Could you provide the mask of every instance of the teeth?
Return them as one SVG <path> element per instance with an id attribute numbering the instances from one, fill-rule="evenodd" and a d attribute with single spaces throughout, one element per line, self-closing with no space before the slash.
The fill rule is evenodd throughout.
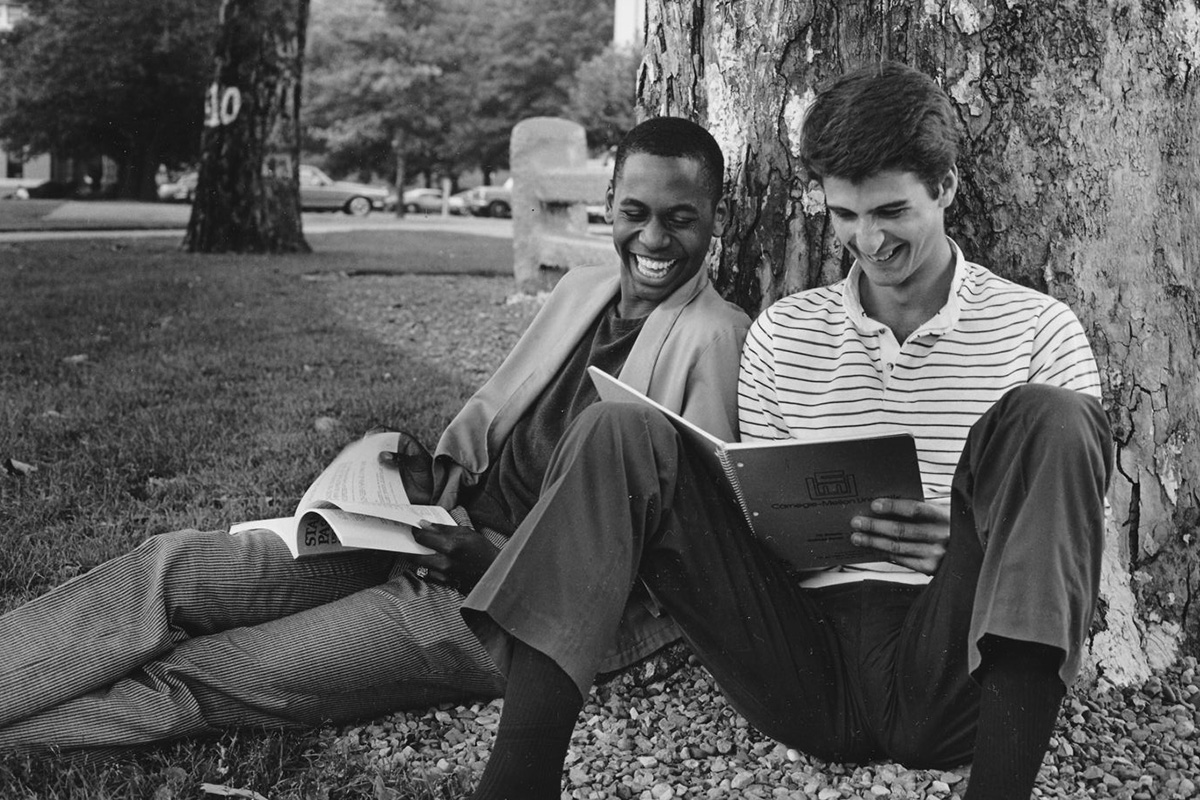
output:
<path id="1" fill-rule="evenodd" d="M 643 255 L 633 255 L 633 261 L 634 267 L 639 273 L 648 278 L 657 279 L 664 277 L 675 263 L 677 259 L 667 260 L 654 259 Z"/>

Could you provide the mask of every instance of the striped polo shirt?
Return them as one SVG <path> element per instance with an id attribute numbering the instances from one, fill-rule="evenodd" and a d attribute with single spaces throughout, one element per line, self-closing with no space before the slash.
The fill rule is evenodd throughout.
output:
<path id="1" fill-rule="evenodd" d="M 901 344 L 888 327 L 866 316 L 858 294 L 860 268 L 856 263 L 844 281 L 788 296 L 770 306 L 752 325 L 744 346 L 738 387 L 740 432 L 744 441 L 810 436 L 852 438 L 906 431 L 915 437 L 926 501 L 949 503 L 952 478 L 971 425 L 1008 390 L 1024 383 L 1044 383 L 1100 396 L 1100 383 L 1094 357 L 1080 322 L 1065 304 L 1040 292 L 1015 284 L 966 259 L 952 241 L 956 264 L 948 303 Z M 925 583 L 929 577 L 892 564 L 875 563 L 824 571 L 806 578 L 805 586 L 820 586 L 866 578 Z"/>

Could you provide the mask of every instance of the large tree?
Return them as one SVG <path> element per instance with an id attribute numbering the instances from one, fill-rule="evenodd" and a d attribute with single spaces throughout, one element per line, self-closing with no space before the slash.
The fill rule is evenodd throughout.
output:
<path id="1" fill-rule="evenodd" d="M 209 85 L 204 94 L 205 123 L 197 188 L 183 247 L 192 252 L 306 252 L 310 249 L 303 237 L 299 191 L 300 116 L 301 90 L 309 0 L 223 0 L 220 10 L 220 31 Z"/>
<path id="2" fill-rule="evenodd" d="M 796 160 L 797 135 L 816 86 L 848 67 L 892 57 L 936 75 L 957 105 L 966 135 L 952 233 L 971 257 L 1009 277 L 1068 301 L 1088 328 L 1102 370 L 1105 404 L 1118 438 L 1118 463 L 1113 482 L 1101 611 L 1093 632 L 1092 667 L 1116 682 L 1134 680 L 1180 651 L 1200 648 L 1200 558 L 1196 544 L 1200 511 L 1200 374 L 1195 357 L 1200 343 L 1200 103 L 1195 67 L 1200 61 L 1200 18 L 1194 0 L 930 0 L 770 2 L 766 0 L 650 0 L 646 55 L 639 79 L 641 113 L 691 116 L 709 125 L 729 156 L 728 186 L 734 201 L 733 221 L 722 240 L 717 279 L 721 290 L 753 313 L 785 293 L 835 280 L 847 269 L 815 188 L 808 186 Z"/>
<path id="3" fill-rule="evenodd" d="M 202 125 L 201 99 L 208 72 L 220 0 L 27 0 L 28 16 L 0 46 L 0 137 L 10 149 L 24 149 L 32 153 L 54 152 L 82 159 L 106 155 L 119 165 L 118 188 L 123 196 L 155 199 L 155 175 L 160 164 L 177 165 L 194 159 Z"/>

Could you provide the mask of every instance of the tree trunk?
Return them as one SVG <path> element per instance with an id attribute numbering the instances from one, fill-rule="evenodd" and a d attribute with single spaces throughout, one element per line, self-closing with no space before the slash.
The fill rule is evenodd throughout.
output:
<path id="1" fill-rule="evenodd" d="M 905 61 L 937 77 L 958 106 L 965 131 L 961 187 L 950 222 L 951 233 L 973 260 L 1068 302 L 1088 329 L 1102 371 L 1105 403 L 1118 439 L 1118 466 L 1113 481 L 1101 612 L 1092 633 L 1092 670 L 1117 683 L 1133 681 L 1185 651 L 1200 650 L 1200 554 L 1196 543 L 1200 509 L 1200 372 L 1195 361 L 1200 339 L 1200 106 L 1193 66 L 1200 62 L 1200 14 L 1192 0 L 1149 3 L 1108 0 L 900 0 L 725 3 L 717 0 L 651 0 L 645 58 L 637 81 L 642 115 L 687 115 L 710 127 L 729 159 L 726 185 L 735 204 L 732 223 L 721 243 L 716 278 L 719 289 L 753 313 L 785 294 L 838 279 L 846 269 L 817 194 L 807 189 L 796 160 L 797 136 L 815 85 L 849 67 L 884 58 Z"/>
<path id="2" fill-rule="evenodd" d="M 405 142 L 403 133 L 397 132 L 392 141 L 393 152 L 395 156 L 396 166 L 394 185 L 397 196 L 397 202 L 395 210 L 395 217 L 403 219 L 406 215 L 404 196 L 406 173 L 407 168 L 404 147 Z"/>
<path id="3" fill-rule="evenodd" d="M 300 93 L 309 0 L 223 0 L 213 82 L 206 96 L 206 126 L 202 137 L 199 179 L 183 248 L 193 252 L 306 252 L 310 249 L 303 236 L 299 195 Z"/>

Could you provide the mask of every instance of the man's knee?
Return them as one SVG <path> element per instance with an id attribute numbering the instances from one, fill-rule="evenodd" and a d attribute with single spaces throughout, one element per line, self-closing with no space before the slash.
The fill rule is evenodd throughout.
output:
<path id="1" fill-rule="evenodd" d="M 632 441 L 650 440 L 657 442 L 661 436 L 674 436 L 674 428 L 664 414 L 650 407 L 630 402 L 601 401 L 591 405 L 582 411 L 571 426 L 572 432 L 603 432 L 616 439 L 628 439 Z"/>
<path id="2" fill-rule="evenodd" d="M 1083 441 L 1099 442 L 1105 449 L 1111 440 L 1111 432 L 1106 415 L 1098 400 L 1082 392 L 1044 384 L 1026 384 L 1016 387 L 1005 394 L 991 411 L 1005 420 L 1001 424 L 1006 428 L 1015 425 L 1037 433 L 1040 442 L 1046 446 L 1062 445 L 1068 447 Z"/>

